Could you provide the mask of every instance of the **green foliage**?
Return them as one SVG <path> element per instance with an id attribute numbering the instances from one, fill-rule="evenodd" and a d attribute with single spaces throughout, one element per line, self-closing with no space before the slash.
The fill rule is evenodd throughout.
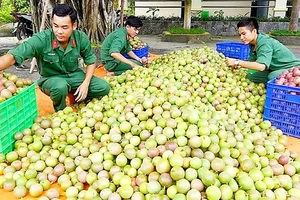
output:
<path id="1" fill-rule="evenodd" d="M 94 48 L 97 47 L 101 47 L 102 46 L 102 42 L 91 42 L 91 46 Z"/>
<path id="2" fill-rule="evenodd" d="M 15 8 L 15 11 L 19 12 L 30 13 L 30 2 L 26 0 L 13 0 L 13 4 Z"/>
<path id="3" fill-rule="evenodd" d="M 276 31 L 272 31 L 270 34 L 270 35 L 277 36 L 300 36 L 300 31 L 296 31 L 282 30 L 274 30 Z"/>
<path id="4" fill-rule="evenodd" d="M 126 16 L 135 15 L 135 6 L 134 8 L 135 4 L 135 0 L 128 0 L 127 2 L 128 6 L 128 10 L 124 10 L 124 12 Z"/>
<path id="5" fill-rule="evenodd" d="M 14 18 L 12 17 L 10 13 L 15 11 L 18 12 L 30 13 L 30 2 L 26 0 L 3 0 L 0 9 L 0 24 L 11 23 L 9 22 L 14 22 Z"/>
<path id="6" fill-rule="evenodd" d="M 203 34 L 207 32 L 206 30 L 205 32 L 205 30 L 201 28 L 197 28 L 185 29 L 181 27 L 173 27 L 167 31 L 172 34 Z"/>
<path id="7" fill-rule="evenodd" d="M 278 16 L 269 16 L 271 17 L 266 18 L 268 17 L 259 17 L 256 19 L 260 22 L 288 22 L 291 20 L 289 19 L 291 18 L 287 17 L 282 18 Z"/>
<path id="8" fill-rule="evenodd" d="M 11 4 L 10 0 L 3 0 L 2 4 L 0 8 L 0 24 L 2 24 L 9 23 L 14 21 L 14 19 L 10 14 L 14 9 L 12 5 Z"/>
<path id="9" fill-rule="evenodd" d="M 149 16 L 137 16 L 142 20 L 147 20 L 156 21 L 154 20 L 161 21 L 182 21 L 184 20 L 179 17 L 176 17 L 172 16 L 168 17 L 160 16 L 161 17 L 153 16 L 155 17 Z"/>
<path id="10" fill-rule="evenodd" d="M 244 14 L 240 14 L 236 16 L 224 16 L 224 14 L 223 10 L 221 10 L 213 12 L 215 14 L 204 18 L 202 15 L 202 12 L 204 11 L 196 11 L 192 12 L 192 21 L 239 21 L 244 18 L 249 16 L 249 12 L 248 12 Z M 286 17 L 283 18 L 278 16 L 271 16 L 271 15 L 268 17 L 257 17 L 257 20 L 260 22 L 289 22 L 290 20 L 290 18 Z M 155 17 L 138 16 L 143 20 L 150 20 L 169 21 L 183 21 L 183 19 L 179 17 L 169 16 L 171 17 L 161 17 L 153 16 Z"/>

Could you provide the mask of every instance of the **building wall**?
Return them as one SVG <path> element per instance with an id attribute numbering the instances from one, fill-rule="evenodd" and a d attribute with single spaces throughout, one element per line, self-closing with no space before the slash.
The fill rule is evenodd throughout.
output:
<path id="1" fill-rule="evenodd" d="M 250 5 L 251 7 L 251 1 L 210 1 L 206 1 L 202 2 L 201 0 L 192 0 L 192 11 L 202 11 L 200 10 L 209 11 L 210 16 L 217 14 L 216 12 L 221 10 L 224 12 L 224 16 L 236 16 L 240 15 L 245 16 L 250 16 L 251 10 Z M 141 2 L 139 1 L 135 2 L 135 6 L 144 6 L 148 8 L 135 8 L 135 16 L 152 16 L 152 11 L 148 12 L 152 6 L 154 8 L 158 6 L 181 6 L 181 2 L 171 1 L 165 1 L 161 0 L 161 2 L 155 1 L 149 1 Z M 165 17 L 176 16 L 181 16 L 181 8 L 159 8 L 158 7 L 159 11 L 155 12 L 155 16 L 161 16 Z M 268 16 L 273 16 L 274 10 L 275 1 L 270 1 L 269 3 L 270 7 L 268 11 Z M 242 6 L 247 6 L 247 8 L 220 8 L 223 6 L 231 6 L 229 5 Z M 127 0 L 125 0 L 125 9 L 129 8 L 128 7 Z M 205 8 L 205 6 L 214 6 L 214 8 Z M 204 6 L 204 8 L 201 7 Z"/>
<path id="2" fill-rule="evenodd" d="M 181 6 L 181 2 L 152 2 L 146 1 L 148 2 L 137 2 L 136 1 L 135 6 L 146 6 L 149 8 L 135 8 L 135 14 L 138 16 L 152 16 L 152 12 L 147 12 L 151 7 L 155 8 L 157 6 L 167 6 L 165 5 L 172 6 Z M 181 14 L 181 8 L 159 8 L 158 7 L 159 11 L 155 12 L 155 16 L 162 16 L 166 17 L 173 16 L 180 16 Z"/>

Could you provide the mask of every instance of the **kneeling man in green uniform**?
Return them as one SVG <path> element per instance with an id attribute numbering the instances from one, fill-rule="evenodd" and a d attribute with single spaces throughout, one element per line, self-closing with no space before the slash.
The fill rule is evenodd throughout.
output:
<path id="1" fill-rule="evenodd" d="M 258 30 L 259 26 L 257 20 L 254 18 L 246 18 L 248 19 L 243 19 L 237 24 L 238 30 L 239 35 L 242 42 L 250 45 L 250 53 L 248 61 L 239 60 L 237 59 L 227 58 L 227 64 L 235 68 L 239 68 L 241 67 L 258 71 L 248 76 L 248 79 L 256 83 L 265 83 L 281 74 L 283 72 L 289 69 L 300 65 L 300 60 L 286 47 L 281 43 L 265 34 L 259 33 Z"/>
<path id="2" fill-rule="evenodd" d="M 25 60 L 31 58 L 36 57 L 41 77 L 37 82 L 41 90 L 48 95 L 49 95 L 53 102 L 54 107 L 56 111 L 64 109 L 66 106 L 66 97 L 69 92 L 73 92 L 75 96 L 75 101 L 79 102 L 87 98 L 96 98 L 101 97 L 109 93 L 110 87 L 106 81 L 96 77 L 93 74 L 96 67 L 96 57 L 91 47 L 89 39 L 86 34 L 79 30 L 75 30 L 77 27 L 76 18 L 77 20 L 77 14 L 76 10 L 65 4 L 59 4 L 53 9 L 52 18 L 52 28 L 35 34 L 29 39 L 14 49 L 11 50 L 5 55 L 0 58 L 0 71 L 5 69 L 14 64 L 20 64 Z M 87 66 L 85 72 L 78 66 L 78 57 L 83 57 L 84 62 Z"/>
<path id="3" fill-rule="evenodd" d="M 107 75 L 119 75 L 126 71 L 131 69 L 135 67 L 138 67 L 147 62 L 146 58 L 141 59 L 133 52 L 129 42 L 129 39 L 137 36 L 140 30 L 143 25 L 142 21 L 138 18 L 133 16 L 129 16 L 126 21 L 125 27 L 117 29 L 108 35 L 105 39 L 101 47 L 101 59 L 103 64 L 105 68 L 108 72 Z M 127 53 L 130 59 L 125 58 L 122 54 Z"/>

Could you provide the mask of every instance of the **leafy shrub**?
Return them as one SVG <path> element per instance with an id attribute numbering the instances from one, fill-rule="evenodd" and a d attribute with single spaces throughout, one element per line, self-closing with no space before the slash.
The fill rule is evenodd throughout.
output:
<path id="1" fill-rule="evenodd" d="M 203 19 L 201 16 L 201 11 L 196 12 L 192 13 L 192 21 L 238 21 L 246 17 L 248 17 L 248 12 L 243 15 L 242 14 L 235 16 L 224 16 L 224 12 L 221 10 L 214 12 L 214 15 L 208 16 L 209 17 Z M 176 17 L 172 16 L 168 17 L 163 17 L 153 16 L 155 17 L 149 16 L 138 16 L 143 20 L 152 20 L 165 21 L 182 21 L 184 20 L 180 17 Z M 268 17 L 257 17 L 257 20 L 260 22 L 288 22 L 291 20 L 289 19 L 291 18 L 287 17 L 282 18 L 278 16 L 270 16 Z"/>
<path id="2" fill-rule="evenodd" d="M 13 0 L 15 1 L 9 0 L 3 0 L 0 9 L 0 24 L 11 23 L 9 22 L 14 22 L 14 18 L 13 17 L 10 13 L 15 11 L 18 12 L 30 13 L 30 2 L 26 0 Z"/>
<path id="3" fill-rule="evenodd" d="M 296 31 L 282 30 L 275 30 L 270 33 L 270 34 L 274 36 L 300 36 L 300 31 Z"/>
<path id="4" fill-rule="evenodd" d="M 185 29 L 181 27 L 172 27 L 168 32 L 172 34 L 203 34 L 207 32 L 208 31 L 203 30 L 205 29 L 197 28 Z"/>
<path id="5" fill-rule="evenodd" d="M 26 13 L 30 13 L 30 1 L 24 0 L 14 0 L 14 3 L 13 4 L 15 8 L 15 11 L 20 12 Z"/>
<path id="6" fill-rule="evenodd" d="M 154 20 L 161 21 L 182 21 L 184 20 L 179 17 L 176 17 L 172 16 L 168 17 L 160 16 L 162 17 L 154 16 L 155 17 L 149 16 L 140 16 L 138 17 L 142 20 L 147 20 L 156 21 Z"/>
<path id="7" fill-rule="evenodd" d="M 11 14 L 9 13 L 13 11 L 13 7 L 10 5 L 4 4 L 6 3 L 5 0 L 2 4 L 2 6 L 0 8 L 0 24 L 3 24 L 13 22 L 14 20 L 13 16 L 9 15 Z"/>

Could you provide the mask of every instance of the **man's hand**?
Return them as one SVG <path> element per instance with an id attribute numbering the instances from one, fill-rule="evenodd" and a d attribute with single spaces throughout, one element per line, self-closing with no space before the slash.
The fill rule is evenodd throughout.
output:
<path id="1" fill-rule="evenodd" d="M 146 57 L 142 57 L 140 60 L 142 64 L 146 65 L 148 63 L 148 59 Z"/>
<path id="2" fill-rule="evenodd" d="M 88 94 L 88 89 L 89 85 L 84 82 L 79 86 L 74 94 L 76 97 L 75 101 L 78 102 L 85 100 Z"/>
<path id="3" fill-rule="evenodd" d="M 148 67 L 149 67 L 150 63 L 151 65 L 152 60 L 150 58 L 142 57 L 140 60 L 142 64 Z"/>
<path id="4" fill-rule="evenodd" d="M 131 66 L 132 68 L 139 67 L 141 66 L 137 64 L 132 62 Z"/>
<path id="5" fill-rule="evenodd" d="M 237 60 L 238 59 L 228 58 L 227 56 L 226 60 L 226 64 L 229 66 L 234 68 L 235 69 L 239 69 L 240 67 L 240 66 L 235 64 L 235 63 Z"/>

